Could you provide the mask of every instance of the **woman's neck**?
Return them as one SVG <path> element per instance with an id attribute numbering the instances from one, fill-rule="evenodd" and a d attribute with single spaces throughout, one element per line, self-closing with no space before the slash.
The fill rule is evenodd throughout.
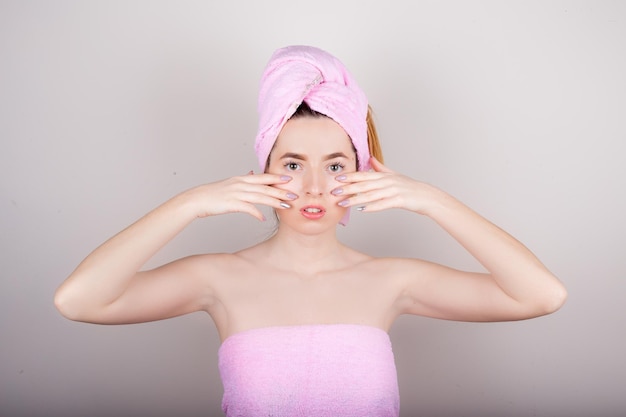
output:
<path id="1" fill-rule="evenodd" d="M 338 241 L 334 229 L 318 234 L 303 234 L 281 225 L 273 237 L 265 242 L 268 259 L 275 267 L 308 274 L 343 267 L 346 261 L 346 254 L 349 249 Z"/>

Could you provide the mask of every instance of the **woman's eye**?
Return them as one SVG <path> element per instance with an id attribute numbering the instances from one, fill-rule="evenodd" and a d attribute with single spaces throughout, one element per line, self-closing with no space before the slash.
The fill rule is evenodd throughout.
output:
<path id="1" fill-rule="evenodd" d="M 298 164 L 296 163 L 287 163 L 286 166 L 287 169 L 293 171 L 298 169 Z"/>
<path id="2" fill-rule="evenodd" d="M 340 164 L 331 164 L 329 168 L 332 173 L 333 171 L 333 173 L 341 171 L 341 169 L 344 167 Z"/>

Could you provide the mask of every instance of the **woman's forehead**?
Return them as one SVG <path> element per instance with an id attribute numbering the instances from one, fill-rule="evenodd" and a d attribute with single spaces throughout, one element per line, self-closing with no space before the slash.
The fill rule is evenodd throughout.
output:
<path id="1" fill-rule="evenodd" d="M 331 119 L 326 117 L 312 118 L 314 117 L 301 117 L 303 118 L 291 119 L 286 123 L 278 136 L 274 147 L 274 151 L 286 151 L 300 153 L 317 153 L 328 154 L 332 153 L 343 152 L 349 155 L 354 153 L 352 142 L 343 128 Z"/>

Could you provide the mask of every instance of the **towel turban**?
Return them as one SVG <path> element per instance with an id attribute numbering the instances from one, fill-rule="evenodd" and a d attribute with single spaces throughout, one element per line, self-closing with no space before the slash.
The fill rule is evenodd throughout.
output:
<path id="1" fill-rule="evenodd" d="M 367 137 L 367 122 L 368 102 L 365 95 L 347 69 L 337 58 L 325 51 L 315 47 L 295 45 L 282 48 L 275 51 L 271 57 L 262 75 L 258 101 L 259 126 L 255 142 L 255 149 L 261 170 L 265 170 L 269 155 L 283 126 L 303 102 L 313 110 L 333 119 L 346 131 L 356 150 L 359 171 L 368 170 L 370 156 Z"/>

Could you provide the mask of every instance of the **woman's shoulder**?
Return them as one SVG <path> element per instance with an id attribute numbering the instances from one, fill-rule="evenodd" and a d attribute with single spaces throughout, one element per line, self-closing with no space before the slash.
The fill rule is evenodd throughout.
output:
<path id="1" fill-rule="evenodd" d="M 369 256 L 360 266 L 365 269 L 374 276 L 381 276 L 388 277 L 396 275 L 400 276 L 404 276 L 408 274 L 413 274 L 433 264 L 430 262 L 416 258 L 390 257 L 379 257 Z"/>
<path id="2" fill-rule="evenodd" d="M 214 275 L 217 273 L 227 273 L 251 262 L 245 258 L 247 257 L 239 252 L 229 253 L 226 252 L 222 253 L 206 253 L 190 255 L 173 262 L 177 264 L 177 268 L 191 271 L 195 270 L 204 274 Z"/>

